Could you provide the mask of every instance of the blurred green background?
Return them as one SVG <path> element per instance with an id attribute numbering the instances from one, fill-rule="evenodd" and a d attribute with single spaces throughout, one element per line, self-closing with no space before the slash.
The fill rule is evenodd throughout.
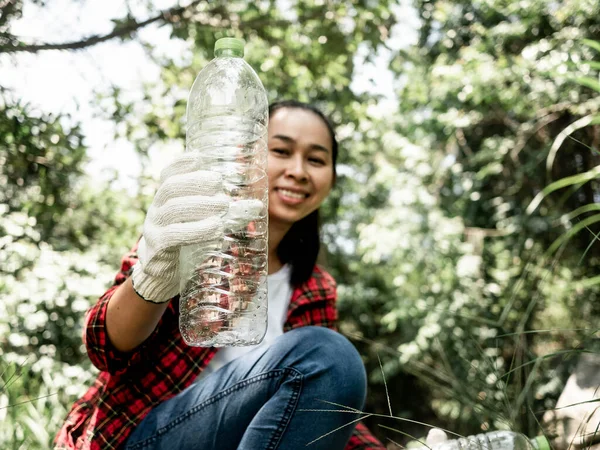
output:
<path id="1" fill-rule="evenodd" d="M 341 142 L 338 185 L 324 208 L 325 265 L 338 280 L 341 330 L 352 339 L 363 355 L 370 379 L 367 412 L 376 413 L 366 423 L 391 448 L 427 431 L 404 418 L 446 427 L 462 435 L 509 427 L 532 436 L 549 431 L 541 423 L 544 411 L 552 409 L 581 351 L 597 352 L 600 282 L 600 250 L 596 237 L 600 231 L 600 4 L 594 0 L 524 0 L 422 1 L 334 0 L 196 1 L 182 5 L 151 0 L 121 3 L 107 23 L 95 28 L 68 9 L 77 7 L 80 15 L 99 5 L 91 0 L 11 0 L 0 2 L 0 374 L 0 449 L 46 449 L 74 399 L 81 394 L 95 374 L 81 346 L 83 312 L 104 292 L 118 268 L 121 257 L 136 240 L 156 184 L 156 167 L 184 148 L 186 96 L 197 73 L 211 58 L 215 39 L 233 35 L 247 39 L 246 59 L 260 75 L 271 100 L 292 98 L 317 104 L 335 120 Z M 86 100 L 70 104 L 39 102 L 22 93 L 53 90 L 53 83 L 16 85 L 23 67 L 87 55 L 108 47 L 143 53 L 151 77 L 125 87 L 101 76 L 89 78 Z M 111 50 L 95 54 L 95 68 L 126 67 L 128 58 L 112 61 Z M 57 26 L 79 23 L 79 33 L 42 33 L 40 22 Z M 98 138 L 128 146 L 129 152 L 96 151 Z M 85 124 L 89 117 L 112 125 L 101 130 Z M 123 183 L 123 174 L 132 164 L 139 168 Z M 27 23 L 40 34 L 22 34 Z M 91 163 L 110 159 L 109 169 Z"/>

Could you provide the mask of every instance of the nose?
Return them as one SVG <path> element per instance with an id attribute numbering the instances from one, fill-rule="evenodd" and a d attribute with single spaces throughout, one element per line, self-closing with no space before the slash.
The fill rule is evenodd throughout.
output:
<path id="1" fill-rule="evenodd" d="M 298 182 L 306 182 L 308 179 L 308 173 L 306 169 L 305 164 L 304 158 L 300 155 L 295 155 L 294 157 L 289 159 L 288 162 L 285 173 L 286 176 L 292 178 Z"/>

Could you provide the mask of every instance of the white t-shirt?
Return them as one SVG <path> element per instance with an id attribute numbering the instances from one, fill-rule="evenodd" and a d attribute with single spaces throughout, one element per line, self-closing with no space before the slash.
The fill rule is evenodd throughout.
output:
<path id="1" fill-rule="evenodd" d="M 198 380 L 217 370 L 224 365 L 233 360 L 256 348 L 267 347 L 272 343 L 275 338 L 283 334 L 283 326 L 287 318 L 287 314 L 293 291 L 290 283 L 291 267 L 285 264 L 278 272 L 268 275 L 267 279 L 268 291 L 268 323 L 266 335 L 261 343 L 253 346 L 237 347 L 228 347 L 220 348 L 208 365 L 204 369 L 198 378 Z"/>

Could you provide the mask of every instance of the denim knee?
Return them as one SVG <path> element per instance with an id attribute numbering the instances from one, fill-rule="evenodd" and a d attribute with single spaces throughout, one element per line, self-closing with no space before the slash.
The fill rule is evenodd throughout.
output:
<path id="1" fill-rule="evenodd" d="M 322 399 L 353 408 L 363 409 L 366 392 L 366 374 L 363 362 L 353 344 L 346 338 L 340 334 L 327 328 L 315 326 L 306 326 L 285 333 L 287 344 L 291 346 L 295 359 L 294 368 L 301 372 L 309 381 L 313 380 L 319 384 L 319 391 L 328 393 L 328 398 Z M 327 407 L 325 402 L 322 407 Z"/>

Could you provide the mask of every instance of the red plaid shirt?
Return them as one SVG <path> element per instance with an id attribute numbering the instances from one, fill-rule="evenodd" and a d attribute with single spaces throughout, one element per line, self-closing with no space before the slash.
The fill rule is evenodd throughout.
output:
<path id="1" fill-rule="evenodd" d="M 153 334 L 135 351 L 128 353 L 119 352 L 111 344 L 106 333 L 106 317 L 107 305 L 116 288 L 127 279 L 137 259 L 136 247 L 123 258 L 120 272 L 116 276 L 114 284 L 87 313 L 84 340 L 91 361 L 101 371 L 92 387 L 73 406 L 63 426 L 55 438 L 56 449 L 116 450 L 123 447 L 130 434 L 154 406 L 172 397 L 190 385 L 196 377 L 209 363 L 218 349 L 187 346 L 180 334 L 178 324 L 178 301 L 171 301 Z M 334 328 L 337 319 L 335 282 L 331 276 L 319 267 L 315 267 L 312 277 L 301 287 L 294 290 L 290 304 L 284 331 L 308 325 L 314 325 Z M 369 449 L 374 450 L 386 450 L 359 421 L 345 450 Z"/>

